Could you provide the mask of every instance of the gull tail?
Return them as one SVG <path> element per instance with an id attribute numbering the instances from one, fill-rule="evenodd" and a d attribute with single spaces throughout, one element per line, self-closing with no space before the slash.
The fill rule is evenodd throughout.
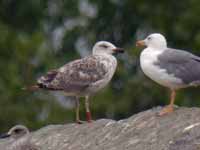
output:
<path id="1" fill-rule="evenodd" d="M 36 91 L 40 89 L 41 87 L 38 85 L 33 85 L 31 86 L 23 87 L 22 90 L 31 91 Z"/>

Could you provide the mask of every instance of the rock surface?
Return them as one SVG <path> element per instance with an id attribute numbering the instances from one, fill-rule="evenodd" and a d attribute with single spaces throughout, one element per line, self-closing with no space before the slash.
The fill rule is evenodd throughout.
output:
<path id="1" fill-rule="evenodd" d="M 49 125 L 43 128 L 29 134 L 17 140 L 8 139 L 0 140 L 0 150 L 70 150 L 200 150 L 200 108 L 177 108 L 175 112 L 169 115 L 161 117 L 157 116 L 158 111 L 160 111 L 160 108 L 156 108 L 136 114 L 127 119 L 117 121 L 106 119 L 101 119 L 89 124 L 88 123 L 80 125 L 76 124 L 54 125 Z"/>

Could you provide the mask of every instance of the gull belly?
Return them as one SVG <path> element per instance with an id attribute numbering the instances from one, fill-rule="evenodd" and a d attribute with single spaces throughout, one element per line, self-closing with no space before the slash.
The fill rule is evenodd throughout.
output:
<path id="1" fill-rule="evenodd" d="M 154 65 L 156 64 L 154 63 L 158 61 L 157 57 L 163 52 L 158 50 L 152 50 L 151 48 L 147 48 L 141 53 L 140 58 L 141 67 L 145 75 L 152 79 L 154 81 L 163 86 L 167 87 L 171 89 L 176 89 L 181 88 L 183 87 L 183 83 L 182 80 L 176 77 L 172 74 L 168 74 L 166 69 L 162 68 L 161 69 L 158 65 Z"/>

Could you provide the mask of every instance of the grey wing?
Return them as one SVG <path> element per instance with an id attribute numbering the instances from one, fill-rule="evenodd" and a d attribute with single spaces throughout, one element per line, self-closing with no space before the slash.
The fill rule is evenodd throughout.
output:
<path id="1" fill-rule="evenodd" d="M 180 50 L 172 49 L 167 49 L 167 50 L 162 53 L 162 54 L 158 56 L 158 60 L 155 64 L 164 69 L 170 74 L 172 74 L 176 77 L 180 78 L 185 84 L 200 84 L 200 57 L 194 55 L 188 52 Z"/>
<path id="2" fill-rule="evenodd" d="M 58 72 L 57 73 L 55 77 L 49 82 L 48 87 L 50 89 L 65 90 L 63 91 L 70 92 L 78 92 L 83 90 L 89 86 L 91 84 L 100 80 L 106 75 L 107 71 L 106 66 L 99 61 L 100 58 L 94 56 L 90 56 L 85 58 L 73 61 L 65 65 L 56 71 Z"/>

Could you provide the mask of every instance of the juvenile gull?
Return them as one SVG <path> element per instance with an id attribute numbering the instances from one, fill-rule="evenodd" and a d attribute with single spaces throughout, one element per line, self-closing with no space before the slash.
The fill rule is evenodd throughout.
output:
<path id="1" fill-rule="evenodd" d="M 8 133 L 2 134 L 1 133 L 0 138 L 4 138 L 11 137 L 11 138 L 16 140 L 17 139 L 18 139 L 27 134 L 29 134 L 29 132 L 28 128 L 22 125 L 17 125 L 13 127 L 7 132 Z"/>
<path id="2" fill-rule="evenodd" d="M 31 142 L 30 137 L 30 133 L 27 127 L 26 127 L 22 125 L 17 125 L 13 127 L 8 131 L 8 133 L 0 135 L 0 138 L 3 138 L 4 140 L 4 144 L 0 145 L 0 149 L 3 150 L 39 150 L 40 148 L 41 147 L 37 146 Z"/>
<path id="3" fill-rule="evenodd" d="M 147 76 L 159 84 L 168 88 L 171 90 L 170 103 L 170 104 L 163 109 L 159 114 L 161 116 L 166 114 L 169 113 L 173 112 L 173 106 L 176 94 L 176 90 L 192 86 L 199 86 L 200 84 L 200 57 L 194 55 L 188 52 L 181 50 L 170 48 L 167 47 L 167 43 L 165 38 L 163 35 L 156 33 L 150 35 L 145 39 L 137 42 L 135 46 L 145 46 L 148 48 L 145 48 L 142 52 L 140 56 L 140 64 L 143 71 Z"/>
<path id="4" fill-rule="evenodd" d="M 94 46 L 92 55 L 68 63 L 62 67 L 58 69 L 49 71 L 47 74 L 39 78 L 36 86 L 32 86 L 31 88 L 35 89 L 39 88 L 49 90 L 58 91 L 62 91 L 68 96 L 76 96 L 76 122 L 81 123 L 79 116 L 79 97 L 85 97 L 85 105 L 87 120 L 89 122 L 91 122 L 91 115 L 89 107 L 89 97 L 107 85 L 113 76 L 117 66 L 117 61 L 113 54 L 116 53 L 122 53 L 124 49 L 118 48 L 109 42 L 103 41 L 98 41 Z"/>

